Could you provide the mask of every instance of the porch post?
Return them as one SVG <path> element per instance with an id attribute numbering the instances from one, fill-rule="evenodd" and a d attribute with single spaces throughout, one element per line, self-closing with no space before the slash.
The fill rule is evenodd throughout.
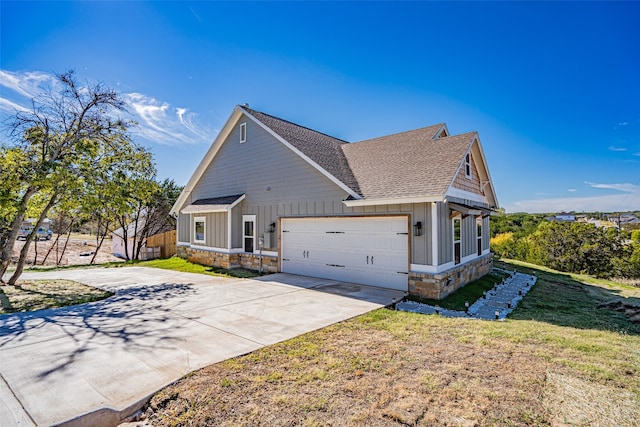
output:
<path id="1" fill-rule="evenodd" d="M 432 258 L 432 265 L 436 267 L 439 265 L 439 261 L 438 256 L 439 252 L 439 248 L 438 244 L 439 240 L 438 225 L 439 220 L 438 215 L 438 209 L 437 202 L 431 202 L 431 220 Z"/>

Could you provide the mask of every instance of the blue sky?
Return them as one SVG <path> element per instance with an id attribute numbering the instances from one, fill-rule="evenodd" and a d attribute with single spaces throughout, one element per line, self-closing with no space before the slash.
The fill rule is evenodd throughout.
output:
<path id="1" fill-rule="evenodd" d="M 82 80 L 99 81 L 119 90 L 130 103 L 130 112 L 140 124 L 135 137 L 154 152 L 160 178 L 171 178 L 184 185 L 236 104 L 249 103 L 251 107 L 353 142 L 446 121 L 451 133 L 479 131 L 500 204 L 509 212 L 596 211 L 640 210 L 640 2 L 273 2 L 32 2 L 0 1 L 0 116 L 25 103 L 52 74 L 74 68 Z"/>

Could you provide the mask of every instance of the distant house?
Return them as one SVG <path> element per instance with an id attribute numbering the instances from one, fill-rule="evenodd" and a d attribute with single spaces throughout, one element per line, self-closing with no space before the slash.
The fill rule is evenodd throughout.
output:
<path id="1" fill-rule="evenodd" d="M 568 222 L 574 222 L 576 221 L 576 217 L 574 214 L 570 214 L 565 212 L 560 212 L 562 213 L 559 213 L 554 216 L 545 218 L 547 221 Z"/>
<path id="2" fill-rule="evenodd" d="M 146 236 L 142 236 L 146 223 L 146 217 L 142 216 L 138 221 L 137 226 L 135 222 L 128 224 L 126 232 L 127 238 L 125 243 L 125 233 L 123 227 L 112 232 L 112 254 L 117 257 L 125 259 L 133 259 L 136 247 L 140 239 L 143 238 L 143 243 L 140 249 L 139 260 L 146 260 L 160 257 L 160 248 L 148 248 L 146 245 Z M 149 236 L 171 230 L 164 226 L 156 226 L 146 234 Z"/>
<path id="3" fill-rule="evenodd" d="M 350 143 L 245 106 L 236 107 L 172 208 L 177 218 L 178 255 L 198 263 L 226 267 L 242 266 L 255 269 L 261 259 L 264 269 L 398 289 L 428 298 L 441 298 L 492 269 L 492 256 L 489 247 L 489 217 L 498 205 L 482 146 L 477 132 L 450 135 L 446 125 L 440 124 L 354 143 Z"/>

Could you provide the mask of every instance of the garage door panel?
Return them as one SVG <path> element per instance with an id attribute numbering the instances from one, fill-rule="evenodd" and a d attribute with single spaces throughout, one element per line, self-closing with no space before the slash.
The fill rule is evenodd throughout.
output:
<path id="1" fill-rule="evenodd" d="M 386 287 L 407 290 L 408 248 L 407 217 L 359 217 L 355 218 L 287 218 L 282 220 L 281 246 L 282 254 L 282 271 L 287 272 Z"/>

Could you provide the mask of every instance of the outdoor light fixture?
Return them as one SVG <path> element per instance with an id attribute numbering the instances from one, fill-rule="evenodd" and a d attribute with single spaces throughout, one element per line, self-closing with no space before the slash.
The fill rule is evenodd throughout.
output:
<path id="1" fill-rule="evenodd" d="M 414 236 L 421 236 L 422 234 L 422 222 L 419 221 L 414 224 Z"/>
<path id="2" fill-rule="evenodd" d="M 274 222 L 270 224 L 269 225 L 269 229 L 266 231 L 269 233 L 274 233 L 275 231 L 276 223 Z"/>
<path id="3" fill-rule="evenodd" d="M 465 301 L 465 311 L 467 311 L 468 313 L 469 307 L 470 305 L 468 301 Z"/>
<path id="4" fill-rule="evenodd" d="M 486 300 L 487 292 L 485 291 L 483 291 L 483 298 L 485 298 Z"/>
<path id="5" fill-rule="evenodd" d="M 499 318 L 499 311 L 497 310 L 495 310 L 495 319 L 498 320 Z"/>

